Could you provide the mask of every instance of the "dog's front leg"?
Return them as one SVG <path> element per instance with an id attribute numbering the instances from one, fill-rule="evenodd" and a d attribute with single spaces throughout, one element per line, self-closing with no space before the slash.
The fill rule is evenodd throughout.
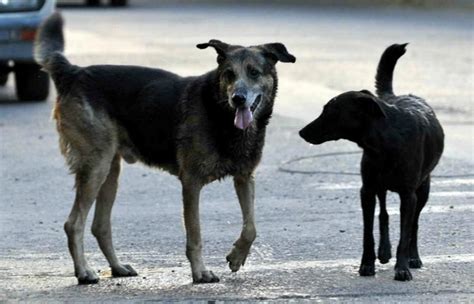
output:
<path id="1" fill-rule="evenodd" d="M 405 193 L 400 193 L 401 204 L 400 207 L 400 239 L 399 244 L 397 250 L 397 259 L 395 267 L 395 280 L 402 281 L 408 281 L 412 280 L 412 275 L 409 269 L 409 249 L 414 218 L 416 205 L 417 201 L 417 197 L 413 191 L 409 191 Z"/>
<path id="2" fill-rule="evenodd" d="M 231 251 L 227 256 L 227 260 L 229 264 L 230 269 L 234 272 L 238 271 L 242 265 L 244 265 L 251 246 L 256 237 L 255 219 L 254 210 L 254 196 L 255 188 L 253 175 L 246 176 L 234 176 L 234 184 L 242 212 L 243 220 L 243 225 L 240 237 L 235 243 Z"/>
<path id="3" fill-rule="evenodd" d="M 375 256 L 374 245 L 373 228 L 374 216 L 376 200 L 376 196 L 375 192 L 371 188 L 364 185 L 360 192 L 361 199 L 361 203 L 363 214 L 364 231 L 363 238 L 363 252 L 361 264 L 359 270 L 359 274 L 362 276 L 371 276 L 375 275 Z"/>
<path id="4" fill-rule="evenodd" d="M 200 191 L 202 188 L 202 183 L 200 183 L 194 179 L 186 177 L 181 177 L 183 195 L 184 215 L 184 220 L 187 240 L 186 241 L 186 255 L 191 264 L 192 274 L 194 283 L 210 283 L 219 282 L 219 278 L 210 271 L 207 270 L 203 262 L 202 255 L 202 244 L 200 231 L 199 208 L 199 201 Z"/>

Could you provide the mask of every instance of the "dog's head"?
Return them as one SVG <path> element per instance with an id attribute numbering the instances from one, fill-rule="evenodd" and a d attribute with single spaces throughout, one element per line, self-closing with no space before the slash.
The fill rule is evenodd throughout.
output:
<path id="1" fill-rule="evenodd" d="M 271 113 L 277 82 L 275 66 L 278 61 L 295 63 L 295 57 L 289 53 L 284 45 L 280 43 L 273 43 L 248 47 L 227 44 L 218 40 L 211 40 L 207 43 L 198 44 L 197 47 L 201 49 L 212 47 L 216 50 L 217 54 L 219 85 L 224 107 L 231 111 L 235 112 L 235 116 L 234 125 L 238 128 L 244 130 L 251 124 L 253 120 L 258 118 L 261 113 Z"/>
<path id="2" fill-rule="evenodd" d="M 299 133 L 302 138 L 308 142 L 314 144 L 320 144 L 330 140 L 346 139 L 357 142 L 371 123 L 375 120 L 385 118 L 386 114 L 381 105 L 381 101 L 369 91 L 363 90 L 361 91 L 354 91 L 346 92 L 332 99 L 324 106 L 323 111 L 319 117 L 302 129 Z"/>

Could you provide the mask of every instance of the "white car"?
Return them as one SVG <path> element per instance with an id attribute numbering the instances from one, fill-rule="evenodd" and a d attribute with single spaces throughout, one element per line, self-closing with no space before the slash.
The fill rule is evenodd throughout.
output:
<path id="1" fill-rule="evenodd" d="M 41 71 L 39 66 L 35 62 L 33 56 L 33 44 L 37 29 L 41 22 L 53 12 L 55 8 L 55 0 L 0 0 L 0 86 L 5 86 L 10 72 L 15 73 L 15 80 L 17 96 L 19 100 L 27 101 L 38 100 L 44 100 L 48 97 L 49 91 L 49 77 L 45 72 Z"/>

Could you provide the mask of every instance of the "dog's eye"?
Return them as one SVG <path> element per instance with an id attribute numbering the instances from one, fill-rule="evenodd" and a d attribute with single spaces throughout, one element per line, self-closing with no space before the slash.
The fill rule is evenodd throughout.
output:
<path id="1" fill-rule="evenodd" d="M 256 77 L 260 76 L 260 72 L 257 69 L 251 68 L 249 70 L 249 75 L 253 78 L 258 78 Z"/>

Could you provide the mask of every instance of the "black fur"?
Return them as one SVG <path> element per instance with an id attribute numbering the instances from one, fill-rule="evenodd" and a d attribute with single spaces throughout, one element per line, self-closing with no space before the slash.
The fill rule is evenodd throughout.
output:
<path id="1" fill-rule="evenodd" d="M 326 104 L 322 113 L 318 118 L 300 131 L 300 136 L 310 143 L 319 144 L 330 140 L 347 139 L 356 143 L 364 150 L 361 165 L 362 182 L 361 197 L 364 222 L 364 251 L 359 272 L 363 276 L 375 274 L 375 258 L 373 234 L 373 221 L 376 195 L 381 203 L 380 223 L 381 237 L 379 251 L 379 260 L 385 264 L 391 257 L 388 230 L 388 217 L 385 207 L 385 195 L 387 190 L 399 193 L 401 201 L 401 237 L 398 249 L 395 279 L 405 281 L 412 278 L 409 268 L 421 268 L 421 261 L 418 254 L 417 241 L 418 217 L 428 198 L 430 182 L 430 174 L 437 164 L 443 151 L 444 143 L 444 134 L 442 128 L 430 106 L 421 98 L 412 95 L 394 96 L 392 87 L 393 70 L 398 58 L 405 53 L 405 45 L 391 45 L 383 54 L 378 67 L 376 82 L 378 98 L 365 90 L 358 92 L 353 91 L 344 93 L 334 98 Z"/>
<path id="2" fill-rule="evenodd" d="M 176 127 L 179 122 L 178 103 L 186 86 L 191 81 L 195 81 L 195 78 L 184 78 L 164 70 L 130 66 L 97 65 L 81 69 L 77 76 L 74 90 L 80 91 L 91 105 L 99 110 L 103 109 L 127 131 L 129 137 L 141 160 L 148 165 L 160 166 L 161 165 L 177 167 L 176 150 Z"/>
<path id="3" fill-rule="evenodd" d="M 255 130 L 243 131 L 236 128 L 233 124 L 234 112 L 219 101 L 226 97 L 220 95 L 218 69 L 198 77 L 182 77 L 163 70 L 128 66 L 97 65 L 85 68 L 76 73 L 76 79 L 72 87 L 74 91 L 80 92 L 93 107 L 99 110 L 103 109 L 125 129 L 139 156 L 140 160 L 149 165 L 168 168 L 172 168 L 173 173 L 178 172 L 177 148 L 192 149 L 192 139 L 201 132 L 206 133 L 202 135 L 203 144 L 212 146 L 211 150 L 219 154 L 221 158 L 232 160 L 237 167 L 247 164 L 247 171 L 252 171 L 259 161 L 264 142 L 265 129 L 271 116 L 273 103 L 269 104 L 264 114 L 257 120 Z M 203 123 L 198 129 L 181 127 L 184 131 L 178 136 L 178 128 L 193 116 L 198 116 Z M 229 168 L 227 173 L 217 174 L 219 178 L 238 173 L 238 168 Z M 276 74 L 273 68 L 275 83 L 274 91 L 268 97 L 272 102 L 277 89 Z M 203 160 L 195 160 L 199 163 Z"/>
<path id="4" fill-rule="evenodd" d="M 406 51 L 406 47 L 408 43 L 403 44 L 396 44 L 392 45 L 386 49 L 382 55 L 378 65 L 375 84 L 376 90 L 376 94 L 379 96 L 390 95 L 394 94 L 392 86 L 393 78 L 393 72 L 396 64 L 398 60 Z"/>

